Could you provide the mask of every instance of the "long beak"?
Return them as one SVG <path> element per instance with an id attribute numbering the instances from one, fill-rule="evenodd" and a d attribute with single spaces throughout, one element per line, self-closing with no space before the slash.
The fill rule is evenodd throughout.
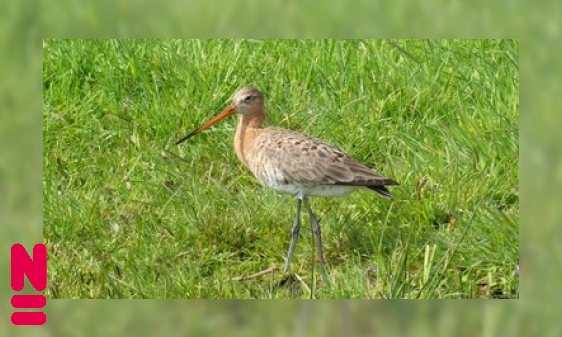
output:
<path id="1" fill-rule="evenodd" d="M 221 112 L 206 122 L 201 125 L 190 133 L 176 142 L 176 145 L 188 139 L 206 129 L 219 122 L 224 119 L 228 118 L 236 113 L 236 105 L 231 104 Z"/>

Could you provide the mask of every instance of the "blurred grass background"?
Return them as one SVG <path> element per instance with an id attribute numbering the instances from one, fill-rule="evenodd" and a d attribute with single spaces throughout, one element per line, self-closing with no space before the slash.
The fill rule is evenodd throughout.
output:
<path id="1" fill-rule="evenodd" d="M 409 10 L 405 1 L 386 5 L 388 11 L 382 11 L 380 4 L 350 6 L 345 3 L 319 5 L 311 15 L 333 25 L 333 29 L 347 36 L 387 37 L 391 35 L 445 37 L 517 37 L 521 39 L 521 125 L 520 129 L 521 207 L 522 300 L 506 302 L 409 302 L 405 305 L 377 301 L 383 310 L 373 314 L 365 309 L 366 318 L 383 326 L 390 336 L 450 336 L 450 330 L 483 336 L 507 335 L 520 336 L 559 336 L 562 330 L 558 319 L 561 254 L 558 240 L 560 236 L 562 176 L 561 153 L 562 134 L 559 130 L 562 118 L 558 111 L 556 95 L 560 90 L 560 43 L 561 3 L 550 1 L 533 3 L 518 1 L 501 1 L 490 3 L 467 3 L 434 1 L 424 3 L 425 12 Z M 42 195 L 39 184 L 32 183 L 42 179 L 41 110 L 41 31 L 43 36 L 118 37 L 143 37 L 214 36 L 221 31 L 234 36 L 240 36 L 248 31 L 240 22 L 249 6 L 239 6 L 242 15 L 225 14 L 211 2 L 195 11 L 189 2 L 175 7 L 139 3 L 135 14 L 129 1 L 85 3 L 61 1 L 37 9 L 37 3 L 20 1 L 0 3 L 0 134 L 0 237 L 4 253 L 16 240 L 30 247 L 41 238 Z M 129 331 L 150 335 L 174 326 L 178 331 L 200 335 L 205 332 L 201 326 L 214 321 L 210 319 L 192 320 L 188 316 L 206 306 L 217 305 L 212 317 L 227 316 L 236 311 L 226 307 L 227 302 L 175 301 L 142 301 L 143 305 L 128 301 L 50 301 L 48 305 L 49 321 L 47 326 L 38 328 L 13 328 L 8 321 L 10 311 L 8 278 L 2 278 L 0 286 L 4 289 L 0 313 L 5 319 L 0 325 L 0 336 L 71 336 L 80 332 L 84 335 L 119 335 Z M 271 36 L 302 35 L 303 18 L 296 20 L 298 10 L 295 5 L 292 10 L 275 12 L 276 23 L 262 33 Z M 241 308 L 254 315 L 278 313 L 276 307 L 285 314 L 292 313 L 293 325 L 298 319 L 298 309 L 278 306 L 278 301 L 263 305 L 258 313 L 251 302 L 245 301 Z M 81 325 L 104 317 L 115 330 L 105 334 L 93 329 L 86 329 Z M 268 11 L 270 4 L 250 7 L 256 15 Z M 354 13 L 375 12 L 366 20 L 354 20 Z M 320 27 L 311 27 L 308 36 L 326 36 Z M 215 324 L 215 329 L 232 331 L 233 323 Z M 9 260 L 6 252 L 0 266 L 7 274 Z M 316 318 L 317 325 L 330 319 Z M 185 15 L 195 15 L 193 20 L 185 20 Z M 359 309 L 364 301 L 353 302 Z M 336 310 L 332 300 L 329 308 Z"/>

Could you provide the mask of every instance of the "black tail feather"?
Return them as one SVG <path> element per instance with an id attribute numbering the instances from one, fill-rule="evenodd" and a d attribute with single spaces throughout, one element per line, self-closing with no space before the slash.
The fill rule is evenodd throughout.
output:
<path id="1" fill-rule="evenodd" d="M 382 196 L 386 198 L 391 199 L 393 198 L 393 196 L 388 189 L 384 186 L 366 186 L 367 188 L 372 190 Z"/>

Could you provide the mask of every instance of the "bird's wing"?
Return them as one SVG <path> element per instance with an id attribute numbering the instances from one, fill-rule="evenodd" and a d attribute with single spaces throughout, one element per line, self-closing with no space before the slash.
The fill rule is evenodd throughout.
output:
<path id="1" fill-rule="evenodd" d="M 348 155 L 339 149 L 321 140 L 293 131 L 276 128 L 270 128 L 254 140 L 254 149 L 256 157 L 260 158 L 260 162 L 253 165 L 261 165 L 261 171 L 267 171 L 270 176 L 261 178 L 274 179 L 280 183 L 291 183 L 305 185 L 326 185 L 375 186 L 396 185 L 396 182 L 381 175 Z M 257 175 L 260 170 L 255 166 L 252 170 Z"/>

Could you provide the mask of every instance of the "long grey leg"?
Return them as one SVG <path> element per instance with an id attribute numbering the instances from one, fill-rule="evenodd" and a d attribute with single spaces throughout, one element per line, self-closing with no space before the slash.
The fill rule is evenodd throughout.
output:
<path id="1" fill-rule="evenodd" d="M 327 283 L 327 277 L 324 258 L 323 256 L 323 252 L 321 238 L 321 232 L 320 227 L 314 214 L 310 206 L 306 197 L 303 197 L 303 201 L 306 208 L 307 208 L 312 225 L 312 229 L 314 234 L 316 238 L 316 244 L 319 257 L 320 264 L 321 270 L 321 274 L 323 283 Z"/>
<path id="2" fill-rule="evenodd" d="M 289 269 L 293 253 L 298 237 L 300 229 L 300 224 L 301 202 L 302 202 L 301 198 L 297 197 L 297 202 L 295 222 L 293 227 L 291 231 L 291 242 L 288 251 L 286 263 L 284 269 L 284 273 L 287 273 Z"/>

